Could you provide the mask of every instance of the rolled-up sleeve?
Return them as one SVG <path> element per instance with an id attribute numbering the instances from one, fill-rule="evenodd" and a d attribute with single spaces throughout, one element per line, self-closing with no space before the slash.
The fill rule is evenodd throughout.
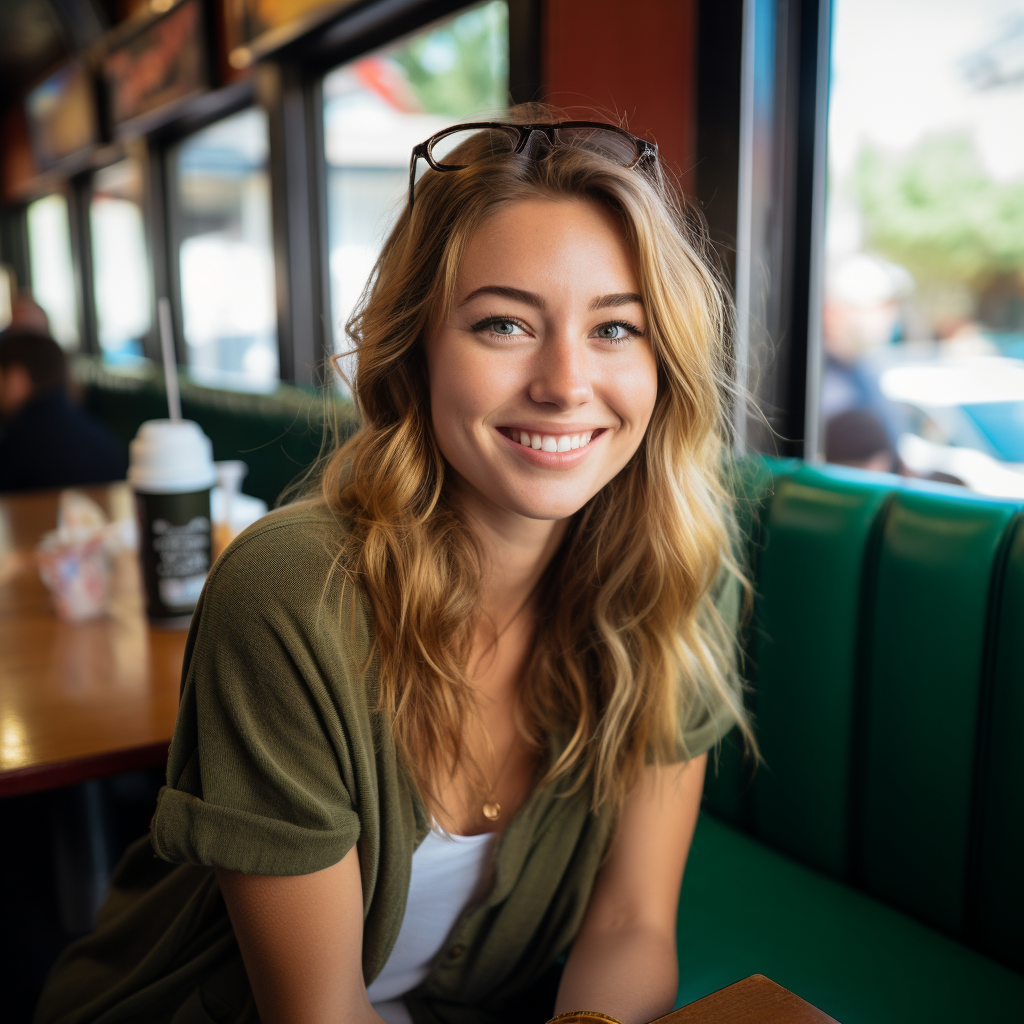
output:
<path id="1" fill-rule="evenodd" d="M 292 875 L 316 871 L 339 861 L 359 838 L 360 826 L 345 779 L 344 751 L 339 753 L 337 737 L 345 733 L 321 667 L 322 657 L 308 633 L 308 615 L 294 607 L 297 597 L 315 587 L 314 600 L 323 594 L 322 581 L 302 580 L 302 565 L 281 565 L 274 546 L 260 537 L 235 545 L 213 570 L 194 617 L 186 653 L 185 684 L 169 758 L 167 785 L 161 791 L 152 827 L 153 849 L 166 860 L 223 867 L 251 874 Z"/>

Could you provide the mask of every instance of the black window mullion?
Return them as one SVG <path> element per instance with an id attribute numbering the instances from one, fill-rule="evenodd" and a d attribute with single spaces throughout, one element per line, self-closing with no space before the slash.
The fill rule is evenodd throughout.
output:
<path id="1" fill-rule="evenodd" d="M 508 0 L 509 58 L 509 91 L 512 104 L 537 101 L 541 99 L 542 81 L 541 56 L 542 0 Z"/>
<path id="2" fill-rule="evenodd" d="M 89 204 L 92 189 L 89 176 L 83 175 L 70 179 L 66 193 L 69 222 L 69 233 L 77 302 L 80 351 L 91 354 L 100 354 L 100 349 L 94 287 L 93 256 Z"/>
<path id="3" fill-rule="evenodd" d="M 335 337 L 332 319 L 327 221 L 327 168 L 324 127 L 322 77 L 318 76 L 307 85 L 307 112 L 310 186 L 313 199 L 312 241 L 314 264 L 318 288 L 317 321 L 314 325 L 318 337 L 321 366 L 319 382 L 323 383 L 334 379 L 327 362 L 334 353 Z"/>
<path id="4" fill-rule="evenodd" d="M 814 240 L 822 228 L 815 204 L 820 204 L 820 146 L 824 125 L 819 71 L 828 59 L 827 24 L 830 0 L 759 0 L 748 8 L 747 29 L 763 33 L 749 52 L 754 64 L 746 70 L 756 84 L 757 98 L 751 109 L 758 144 L 752 157 L 749 237 L 738 239 L 739 167 L 742 160 L 741 94 L 744 3 L 740 0 L 702 0 L 699 11 L 696 192 L 728 278 L 735 281 L 737 250 L 748 244 L 749 305 L 745 318 L 747 334 L 736 339 L 747 351 L 737 353 L 737 363 L 750 367 L 747 381 L 758 409 L 738 416 L 749 447 L 766 453 L 814 458 L 814 438 L 805 452 L 805 433 L 816 417 L 807 415 L 817 390 L 808 386 L 818 362 L 809 348 L 818 335 L 811 320 L 811 290 L 816 278 L 820 247 Z"/>
<path id="5" fill-rule="evenodd" d="M 133 155 L 141 162 L 143 183 L 142 202 L 143 227 L 146 247 L 149 260 L 150 296 L 151 301 L 150 327 L 141 341 L 144 356 L 157 362 L 161 359 L 157 317 L 157 296 L 167 294 L 166 212 L 163 193 L 163 177 L 160 151 L 148 140 L 139 144 Z"/>
<path id="6" fill-rule="evenodd" d="M 32 285 L 27 223 L 27 207 L 23 204 L 15 206 L 9 206 L 0 210 L 0 260 L 13 269 L 18 289 L 30 289 Z"/>
<path id="7" fill-rule="evenodd" d="M 325 350 L 322 283 L 319 193 L 316 163 L 321 157 L 315 147 L 322 144 L 322 132 L 316 130 L 317 110 L 313 108 L 320 90 L 313 90 L 296 62 L 265 63 L 259 70 L 258 94 L 268 113 L 269 129 L 272 214 L 281 380 L 314 387 L 322 375 Z"/>
<path id="8" fill-rule="evenodd" d="M 150 335 L 154 359 L 162 360 L 159 318 L 159 298 L 166 296 L 170 301 L 172 328 L 177 364 L 187 366 L 186 344 L 184 339 L 179 252 L 181 240 L 181 222 L 177 207 L 176 172 L 173 149 L 169 146 L 151 145 L 147 180 L 152 214 L 154 269 L 153 327 Z"/>

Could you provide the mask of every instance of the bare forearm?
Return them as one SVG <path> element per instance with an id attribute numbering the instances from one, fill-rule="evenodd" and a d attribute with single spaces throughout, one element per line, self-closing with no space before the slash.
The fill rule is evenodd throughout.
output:
<path id="1" fill-rule="evenodd" d="M 637 927 L 632 929 L 606 930 L 580 935 L 569 956 L 556 999 L 555 1013 L 582 1009 L 598 1011 L 616 1017 L 625 1024 L 644 1024 L 672 1010 L 678 987 L 678 969 L 675 944 L 672 938 L 661 931 Z"/>
<path id="2" fill-rule="evenodd" d="M 367 997 L 361 966 L 362 925 L 360 869 L 355 847 L 336 864 L 315 873 L 293 876 L 257 876 L 216 868 L 217 877 L 248 974 L 261 1020 L 268 1024 L 384 1024 Z"/>

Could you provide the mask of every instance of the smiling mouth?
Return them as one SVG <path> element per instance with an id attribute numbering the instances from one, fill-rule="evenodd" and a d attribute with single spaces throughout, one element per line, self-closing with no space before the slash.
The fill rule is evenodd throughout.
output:
<path id="1" fill-rule="evenodd" d="M 596 437 L 603 433 L 605 428 L 570 434 L 545 434 L 525 431 L 512 427 L 500 427 L 500 432 L 522 446 L 551 453 L 560 452 L 565 452 L 585 447 Z"/>

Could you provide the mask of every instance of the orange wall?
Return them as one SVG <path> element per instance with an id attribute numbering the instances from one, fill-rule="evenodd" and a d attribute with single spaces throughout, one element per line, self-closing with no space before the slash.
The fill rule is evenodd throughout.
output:
<path id="1" fill-rule="evenodd" d="M 625 116 L 627 126 L 638 135 L 650 134 L 657 140 L 663 159 L 682 175 L 683 187 L 692 192 L 692 184 L 685 173 L 692 167 L 695 100 L 696 0 L 547 0 L 544 13 L 543 66 L 545 100 L 584 116 L 596 111 Z"/>

